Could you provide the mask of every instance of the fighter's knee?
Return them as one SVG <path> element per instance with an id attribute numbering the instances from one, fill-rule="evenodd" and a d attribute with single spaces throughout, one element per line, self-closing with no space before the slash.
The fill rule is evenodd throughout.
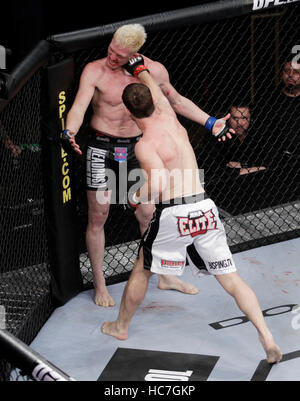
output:
<path id="1" fill-rule="evenodd" d="M 152 215 L 136 215 L 138 222 L 143 226 L 148 227 L 148 225 L 149 225 L 152 218 Z"/>
<path id="2" fill-rule="evenodd" d="M 217 279 L 226 292 L 232 296 L 236 295 L 235 294 L 236 289 L 240 286 L 241 281 L 242 281 L 239 275 L 235 272 L 232 273 L 219 275 L 215 277 L 217 278 Z"/>
<path id="3" fill-rule="evenodd" d="M 108 211 L 102 211 L 104 212 L 99 212 L 95 214 L 93 213 L 89 214 L 88 223 L 88 229 L 93 231 L 97 231 L 102 230 L 106 221 L 108 217 Z"/>
<path id="4" fill-rule="evenodd" d="M 145 208 L 139 207 L 135 214 L 137 219 L 139 223 L 143 225 L 148 226 L 153 216 L 154 211 L 154 207 L 152 208 Z"/>

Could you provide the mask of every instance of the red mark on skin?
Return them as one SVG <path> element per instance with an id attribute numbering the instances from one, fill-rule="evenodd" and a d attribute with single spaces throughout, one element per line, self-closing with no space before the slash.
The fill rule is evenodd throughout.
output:
<path id="1" fill-rule="evenodd" d="M 170 91 L 168 90 L 167 89 L 166 95 L 169 96 L 170 95 Z"/>

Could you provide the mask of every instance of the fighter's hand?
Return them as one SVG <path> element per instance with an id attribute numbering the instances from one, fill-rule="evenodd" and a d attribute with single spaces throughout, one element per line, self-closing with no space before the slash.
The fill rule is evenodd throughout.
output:
<path id="1" fill-rule="evenodd" d="M 71 132 L 68 130 L 64 130 L 61 135 L 62 140 L 64 141 L 68 141 L 72 148 L 77 154 L 82 155 L 82 152 L 79 145 L 76 143 L 75 138 L 75 134 Z"/>
<path id="2" fill-rule="evenodd" d="M 136 77 L 138 77 L 139 73 L 140 73 L 145 70 L 149 72 L 149 71 L 145 65 L 144 64 L 144 60 L 142 56 L 140 55 L 137 56 L 132 58 L 127 62 L 127 63 L 123 65 L 123 68 L 130 74 Z"/>
<path id="3" fill-rule="evenodd" d="M 74 135 L 73 137 L 69 139 L 69 141 L 74 151 L 81 156 L 82 154 L 82 152 L 79 145 L 76 143 Z"/>
<path id="4" fill-rule="evenodd" d="M 212 134 L 216 137 L 219 142 L 224 141 L 228 138 L 228 139 L 232 139 L 232 135 L 230 135 L 235 133 L 235 131 L 231 128 L 230 128 L 228 123 L 229 123 L 230 114 L 229 112 L 226 116 L 221 119 L 217 119 L 213 126 L 212 130 Z"/>

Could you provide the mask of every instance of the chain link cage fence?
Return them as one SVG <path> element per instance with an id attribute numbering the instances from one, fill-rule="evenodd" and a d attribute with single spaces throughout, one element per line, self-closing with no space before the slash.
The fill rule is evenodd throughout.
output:
<path id="1" fill-rule="evenodd" d="M 40 116 L 41 72 L 37 72 L 27 83 L 16 96 L 5 108 L 0 116 L 0 153 L 1 172 L 0 181 L 0 227 L 1 231 L 0 252 L 0 281 L 1 329 L 5 329 L 26 343 L 30 343 L 51 312 L 51 299 L 49 289 L 50 277 L 49 273 L 48 254 L 45 225 L 43 182 L 41 164 L 41 148 L 40 143 L 41 137 Z M 0 360 L 0 381 L 10 379 L 11 366 L 5 360 Z M 15 370 L 12 381 L 21 376 Z"/>
<path id="2" fill-rule="evenodd" d="M 257 14 L 170 29 L 167 23 L 157 31 L 151 30 L 141 53 L 164 64 L 169 72 L 171 82 L 180 94 L 190 99 L 210 115 L 223 116 L 232 111 L 232 123 L 237 133 L 231 141 L 219 143 L 198 124 L 179 116 L 181 123 L 186 127 L 197 158 L 199 168 L 204 170 L 205 189 L 218 206 L 232 252 L 236 252 L 299 236 L 300 221 L 299 178 L 299 131 L 300 121 L 299 104 L 300 96 L 293 96 L 291 81 L 284 95 L 282 71 L 296 46 L 300 46 L 299 22 L 300 4 L 292 4 L 287 6 L 268 10 Z M 30 80 L 4 110 L 1 115 L 1 185 L 1 208 L 0 225 L 3 233 L 1 237 L 0 304 L 6 307 L 6 327 L 28 344 L 51 313 L 49 286 L 50 281 L 45 230 L 42 179 L 40 172 L 41 156 L 39 145 L 41 137 L 40 116 L 41 68 Z M 139 227 L 132 213 L 121 205 L 111 205 L 110 214 L 105 225 L 106 243 L 103 271 L 108 284 L 125 280 L 132 269 L 140 238 Z M 85 244 L 85 233 L 87 225 L 87 208 L 85 177 L 85 161 L 74 157 L 78 231 L 80 249 L 80 267 L 86 289 L 92 288 L 92 271 Z M 75 65 L 75 75 L 71 101 L 75 97 L 81 73 L 87 63 L 106 56 L 110 38 L 103 37 L 97 47 L 71 52 Z M 87 138 L 86 134 L 91 113 L 89 109 L 78 135 L 78 142 L 85 153 Z M 2 360 L 0 367 L 0 380 L 9 380 L 11 368 Z M 61 57 L 70 57 L 70 52 L 66 51 Z M 11 380 L 17 380 L 20 376 L 17 372 Z"/>
<path id="3" fill-rule="evenodd" d="M 187 97 L 209 114 L 221 117 L 232 111 L 230 123 L 237 132 L 232 141 L 218 143 L 198 124 L 178 116 L 187 130 L 196 154 L 199 168 L 204 170 L 205 189 L 220 209 L 220 213 L 226 228 L 229 244 L 234 253 L 243 250 L 299 235 L 299 126 L 300 122 L 299 99 L 283 95 L 282 70 L 293 49 L 300 41 L 298 18 L 300 9 L 299 4 L 294 6 L 211 23 L 150 32 L 141 53 L 164 64 L 168 70 L 171 82 L 179 93 Z M 140 236 L 138 225 L 131 212 L 126 210 L 120 205 L 112 205 L 105 227 L 106 239 L 106 250 L 104 264 L 104 275 L 109 280 L 132 271 Z M 78 214 L 81 227 L 81 268 L 86 286 L 92 286 L 92 273 L 85 245 L 85 228 L 87 224 L 87 207 L 85 197 L 85 163 L 77 164 L 77 183 L 79 187 Z M 99 47 L 73 53 L 76 67 L 76 82 L 78 83 L 83 67 L 89 62 L 105 56 L 110 38 L 104 40 Z M 87 113 L 86 121 L 78 135 L 79 144 L 85 149 L 87 128 L 91 114 Z M 249 127 L 244 127 L 245 120 L 249 123 Z M 74 85 L 74 96 L 78 90 Z"/>

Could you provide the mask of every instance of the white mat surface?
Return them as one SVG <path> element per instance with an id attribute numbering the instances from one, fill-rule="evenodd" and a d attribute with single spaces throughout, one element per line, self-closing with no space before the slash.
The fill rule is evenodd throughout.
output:
<path id="1" fill-rule="evenodd" d="M 229 327 L 224 326 L 242 321 L 240 319 L 219 323 L 225 327 L 216 331 L 210 324 L 240 317 L 242 314 L 231 297 L 221 288 L 214 277 L 208 276 L 196 278 L 187 269 L 182 278 L 186 281 L 193 282 L 199 289 L 199 294 L 191 296 L 172 291 L 162 291 L 157 288 L 157 276 L 152 276 L 146 297 L 133 319 L 130 328 L 128 341 L 119 341 L 101 333 L 100 328 L 104 321 L 116 319 L 125 282 L 108 287 L 116 302 L 116 307 L 107 309 L 96 306 L 93 302 L 93 290 L 83 292 L 62 307 L 56 309 L 30 346 L 48 360 L 74 378 L 81 381 L 96 381 L 118 348 L 122 348 L 219 356 L 219 358 L 208 379 L 212 381 L 250 380 L 265 355 L 254 328 L 249 322 Z M 284 355 L 293 353 L 297 356 L 286 360 L 271 368 L 264 380 L 300 380 L 300 310 L 296 311 L 285 305 L 300 305 L 300 238 L 256 249 L 233 255 L 240 275 L 254 290 L 259 300 L 262 310 L 267 310 L 266 320 Z"/>

